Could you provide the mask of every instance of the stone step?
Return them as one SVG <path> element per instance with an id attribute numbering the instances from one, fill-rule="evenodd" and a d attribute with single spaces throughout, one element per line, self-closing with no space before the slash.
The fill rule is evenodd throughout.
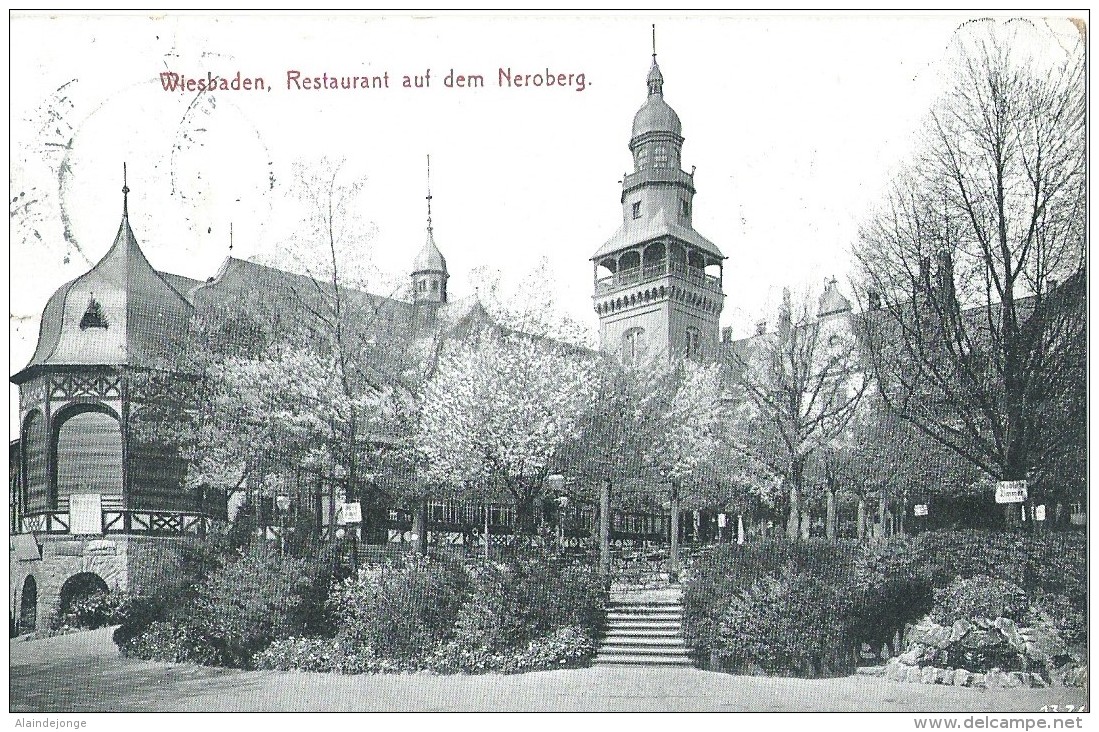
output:
<path id="1" fill-rule="evenodd" d="M 613 648 L 644 648 L 655 651 L 667 648 L 671 650 L 685 650 L 686 646 L 679 637 L 607 637 L 599 647 L 601 651 L 615 650 Z"/>
<path id="2" fill-rule="evenodd" d="M 680 624 L 684 618 L 680 615 L 638 615 L 607 613 L 607 624 L 618 623 L 671 623 Z"/>
<path id="3" fill-rule="evenodd" d="M 690 667 L 694 665 L 690 657 L 656 657 L 645 655 L 622 655 L 620 656 L 597 656 L 594 660 L 594 665 L 605 666 L 640 666 L 657 667 L 661 666 Z"/>
<path id="4" fill-rule="evenodd" d="M 605 643 L 600 646 L 598 655 L 641 655 L 664 656 L 690 656 L 687 647 L 681 643 L 664 644 L 649 646 L 642 646 L 629 644 Z"/>
<path id="5" fill-rule="evenodd" d="M 677 623 L 633 623 L 629 624 L 613 624 L 607 625 L 604 629 L 607 633 L 619 631 L 637 635 L 646 635 L 652 632 L 681 634 L 682 626 Z"/>
<path id="6" fill-rule="evenodd" d="M 663 627 L 647 628 L 649 627 L 638 628 L 608 627 L 605 632 L 604 637 L 608 639 L 612 638 L 627 637 L 664 638 L 682 638 L 681 630 L 677 627 Z"/>

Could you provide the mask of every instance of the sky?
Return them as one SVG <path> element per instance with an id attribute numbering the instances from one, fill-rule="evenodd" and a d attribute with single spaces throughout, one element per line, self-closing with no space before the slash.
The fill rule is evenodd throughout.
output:
<path id="1" fill-rule="evenodd" d="M 291 185 L 298 169 L 325 172 L 340 164 L 341 181 L 362 181 L 350 243 L 378 272 L 379 287 L 402 282 L 425 237 L 425 156 L 430 154 L 434 234 L 449 264 L 451 297 L 471 295 L 470 272 L 488 266 L 515 284 L 546 260 L 552 274 L 555 306 L 594 328 L 591 256 L 621 223 L 620 179 L 632 166 L 628 146 L 632 117 L 645 99 L 654 25 L 666 100 L 683 120 L 683 167 L 695 167 L 694 226 L 725 253 L 723 322 L 740 334 L 777 305 L 781 288 L 813 289 L 833 275 L 845 283 L 859 226 L 911 153 L 929 106 L 943 88 L 943 62 L 965 15 L 715 15 L 383 16 L 54 14 L 14 15 L 11 21 L 10 114 L 11 130 L 10 373 L 20 370 L 33 354 L 41 308 L 59 286 L 89 269 L 109 249 L 121 217 L 122 162 L 128 165 L 130 223 L 153 267 L 199 279 L 213 276 L 228 254 L 232 227 L 232 256 L 278 261 L 300 215 Z M 161 72 L 233 78 L 238 73 L 264 80 L 267 91 L 165 92 Z M 288 71 L 306 76 L 389 76 L 389 88 L 314 90 L 287 88 Z M 571 86 L 501 87 L 501 69 L 514 74 L 574 74 Z M 484 76 L 484 88 L 453 88 L 444 84 L 449 73 Z M 1076 29 L 1064 20 L 1035 20 L 1055 38 L 1072 38 Z M 403 88 L 403 76 L 422 80 L 431 71 L 426 88 Z"/>

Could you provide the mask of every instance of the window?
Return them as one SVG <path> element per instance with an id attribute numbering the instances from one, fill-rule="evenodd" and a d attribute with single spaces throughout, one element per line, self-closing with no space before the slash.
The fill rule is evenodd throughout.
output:
<path id="1" fill-rule="evenodd" d="M 439 284 L 437 280 L 433 280 L 431 283 L 431 289 L 433 293 L 437 293 L 439 288 Z"/>
<path id="2" fill-rule="evenodd" d="M 685 357 L 693 359 L 701 356 L 701 343 L 700 332 L 697 328 L 691 327 L 686 328 L 685 353 Z"/>
<path id="3" fill-rule="evenodd" d="M 668 146 L 665 144 L 657 144 L 654 149 L 654 162 L 656 167 L 667 167 L 669 160 L 669 155 Z"/>
<path id="4" fill-rule="evenodd" d="M 101 304 L 92 297 L 89 301 L 87 308 L 79 324 L 80 329 L 84 330 L 88 328 L 101 328 L 105 329 L 109 326 L 103 314 Z"/>
<path id="5" fill-rule="evenodd" d="M 648 154 L 648 146 L 642 145 L 637 149 L 635 159 L 635 167 L 639 170 L 647 164 Z"/>
<path id="6" fill-rule="evenodd" d="M 681 214 L 682 218 L 687 219 L 690 215 L 690 202 L 686 199 L 681 199 Z"/>
<path id="7" fill-rule="evenodd" d="M 627 331 L 623 336 L 623 356 L 626 361 L 630 363 L 635 363 L 643 356 L 645 349 L 645 332 L 643 328 L 634 328 Z"/>
<path id="8" fill-rule="evenodd" d="M 632 205 L 632 217 L 635 219 L 639 219 L 641 215 L 641 202 L 634 202 Z"/>

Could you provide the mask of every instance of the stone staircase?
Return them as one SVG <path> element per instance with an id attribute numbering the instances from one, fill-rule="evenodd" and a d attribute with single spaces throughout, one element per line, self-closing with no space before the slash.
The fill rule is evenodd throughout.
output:
<path id="1" fill-rule="evenodd" d="M 689 667 L 694 664 L 682 637 L 682 595 L 677 587 L 660 591 L 613 592 L 608 606 L 606 631 L 594 662 L 598 666 L 634 666 Z"/>

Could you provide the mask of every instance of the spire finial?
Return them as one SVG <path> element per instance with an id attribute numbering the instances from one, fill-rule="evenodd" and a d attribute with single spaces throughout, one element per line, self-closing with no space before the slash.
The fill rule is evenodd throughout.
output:
<path id="1" fill-rule="evenodd" d="M 427 194 L 426 198 L 427 204 L 427 228 L 430 233 L 433 229 L 432 225 L 431 206 L 431 202 L 432 198 L 430 184 L 430 154 L 427 154 Z"/>
<path id="2" fill-rule="evenodd" d="M 233 223 L 234 222 L 230 221 L 229 236 L 229 252 L 231 257 L 233 249 Z"/>
<path id="3" fill-rule="evenodd" d="M 123 166 L 123 173 L 124 185 L 122 191 L 124 195 L 123 208 L 123 216 L 128 218 L 128 194 L 130 190 L 127 183 L 127 177 L 126 164 L 124 161 Z"/>
<path id="4" fill-rule="evenodd" d="M 656 45 L 655 22 L 652 26 L 652 53 L 654 64 L 656 61 Z"/>

